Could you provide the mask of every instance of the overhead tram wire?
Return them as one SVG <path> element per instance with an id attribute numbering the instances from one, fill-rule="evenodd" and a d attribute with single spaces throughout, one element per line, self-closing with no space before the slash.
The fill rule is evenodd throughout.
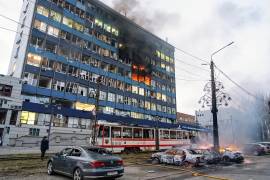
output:
<path id="1" fill-rule="evenodd" d="M 207 72 L 210 72 L 210 70 L 205 69 L 199 66 L 191 64 L 179 59 L 175 58 L 175 61 L 177 61 L 188 66 L 194 67 L 195 68 L 200 69 Z"/>
<path id="2" fill-rule="evenodd" d="M 257 96 L 253 94 L 246 89 L 244 88 L 236 82 L 233 80 L 225 73 L 219 68 L 215 65 L 216 69 L 222 73 L 220 74 L 222 74 L 235 85 L 239 88 L 244 92 L 250 96 L 256 99 L 259 99 L 264 101 L 264 99 L 260 98 Z"/>
<path id="3" fill-rule="evenodd" d="M 197 77 L 202 77 L 202 75 L 199 75 L 192 72 L 186 70 L 186 69 L 175 66 L 175 67 L 177 71 L 176 70 L 175 74 L 179 71 L 177 70 L 182 71 L 192 76 Z M 205 76 L 206 76 L 206 75 L 205 74 Z"/>
<path id="4" fill-rule="evenodd" d="M 185 54 L 195 59 L 205 63 L 210 64 L 209 62 L 192 54 L 175 46 L 173 45 L 172 45 L 175 49 L 183 53 L 184 54 Z"/>

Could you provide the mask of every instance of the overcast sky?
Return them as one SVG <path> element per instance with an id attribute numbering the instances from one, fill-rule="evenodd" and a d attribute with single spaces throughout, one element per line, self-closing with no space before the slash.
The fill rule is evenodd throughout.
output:
<path id="1" fill-rule="evenodd" d="M 155 34 L 163 39 L 168 38 L 168 41 L 177 47 L 204 59 L 209 61 L 211 53 L 232 41 L 236 42 L 218 54 L 214 58 L 215 63 L 234 80 L 250 91 L 255 94 L 259 92 L 269 93 L 270 81 L 270 42 L 270 0 L 206 0 L 202 1 L 194 0 L 138 0 L 136 5 L 128 15 L 137 16 L 140 21 L 147 20 L 142 24 Z M 202 66 L 201 62 L 176 50 L 176 75 L 179 80 L 177 80 L 177 106 L 178 111 L 194 114 L 194 111 L 200 109 L 198 101 L 203 94 L 204 80 L 209 80 L 210 75 L 209 72 L 183 64 L 178 59 L 205 69 L 209 69 L 209 66 Z M 14 33 L 0 29 L 0 47 L 1 57 L 0 74 L 6 74 L 15 35 Z M 22 0 L 0 0 L 0 14 L 3 14 L 13 19 L 18 20 L 22 3 Z M 217 72 L 218 79 L 224 83 L 226 91 L 230 93 L 233 99 L 230 105 L 237 106 L 243 98 L 249 98 L 246 94 L 237 88 L 225 78 Z M 16 30 L 17 24 L 4 19 L 0 16 L 0 26 Z M 113 7 L 112 0 L 102 0 L 107 4 Z M 193 80 L 191 81 L 184 81 L 179 79 Z"/>

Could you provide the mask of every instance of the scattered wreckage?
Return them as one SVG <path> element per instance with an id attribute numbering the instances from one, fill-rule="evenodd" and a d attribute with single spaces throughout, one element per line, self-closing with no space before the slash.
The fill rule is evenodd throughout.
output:
<path id="1" fill-rule="evenodd" d="M 216 152 L 212 149 L 208 149 L 192 148 L 174 147 L 170 149 L 167 149 L 166 151 L 154 153 L 151 155 L 151 159 L 153 164 L 167 164 L 181 166 L 187 167 L 188 166 L 194 166 L 194 167 L 206 164 L 217 164 L 221 162 L 230 162 L 241 163 L 244 161 L 244 157 L 242 153 L 236 150 L 233 150 L 229 148 L 226 148 L 222 149 L 220 153 Z"/>

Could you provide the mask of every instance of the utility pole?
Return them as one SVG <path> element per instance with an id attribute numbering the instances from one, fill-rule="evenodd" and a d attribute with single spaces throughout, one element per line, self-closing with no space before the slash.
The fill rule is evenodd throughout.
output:
<path id="1" fill-rule="evenodd" d="M 99 105 L 100 89 L 101 77 L 100 75 L 97 79 L 97 88 L 96 95 L 95 100 L 96 98 L 95 109 L 95 114 L 93 114 L 94 116 L 94 125 L 92 127 L 92 141 L 91 143 L 93 146 L 96 145 L 97 134 L 96 130 L 97 132 L 97 114 L 99 111 Z"/>
<path id="2" fill-rule="evenodd" d="M 213 115 L 213 133 L 214 147 L 215 151 L 219 152 L 219 138 L 218 127 L 217 116 L 218 108 L 217 110 L 216 95 L 216 86 L 214 74 L 214 63 L 211 58 L 210 70 L 211 68 L 211 85 L 212 103 L 212 107 L 211 111 Z"/>
<path id="3" fill-rule="evenodd" d="M 157 152 L 159 149 L 159 130 L 158 126 L 159 122 L 158 124 L 159 120 L 158 118 L 160 117 L 156 116 L 156 120 L 155 135 L 155 144 Z"/>
<path id="4" fill-rule="evenodd" d="M 214 72 L 214 65 L 215 67 L 213 60 L 213 56 L 222 50 L 229 46 L 233 44 L 235 42 L 232 42 L 223 47 L 213 53 L 212 52 L 210 65 L 211 75 L 211 87 L 212 103 L 212 107 L 211 111 L 213 115 L 213 136 L 214 150 L 217 152 L 219 152 L 219 147 L 220 149 L 219 142 L 219 134 L 218 129 L 217 112 L 218 112 L 217 105 L 216 87 L 215 77 Z"/>

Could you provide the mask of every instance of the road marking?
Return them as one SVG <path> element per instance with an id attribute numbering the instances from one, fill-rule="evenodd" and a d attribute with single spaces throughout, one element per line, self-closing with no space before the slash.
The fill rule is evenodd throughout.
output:
<path id="1" fill-rule="evenodd" d="M 168 167 L 170 166 L 156 165 L 150 164 L 136 163 L 136 162 L 132 165 L 138 165 L 149 166 L 153 166 L 165 168 L 170 169 L 176 170 L 180 170 L 183 171 L 175 174 L 168 175 L 160 177 L 154 177 L 146 180 L 157 179 L 162 178 L 168 176 L 170 176 L 178 174 L 183 174 L 187 172 L 191 173 L 192 176 L 197 176 L 206 177 L 210 179 L 223 180 L 229 180 L 231 179 L 215 176 L 213 176 L 209 175 L 194 171 L 182 168 Z"/>

